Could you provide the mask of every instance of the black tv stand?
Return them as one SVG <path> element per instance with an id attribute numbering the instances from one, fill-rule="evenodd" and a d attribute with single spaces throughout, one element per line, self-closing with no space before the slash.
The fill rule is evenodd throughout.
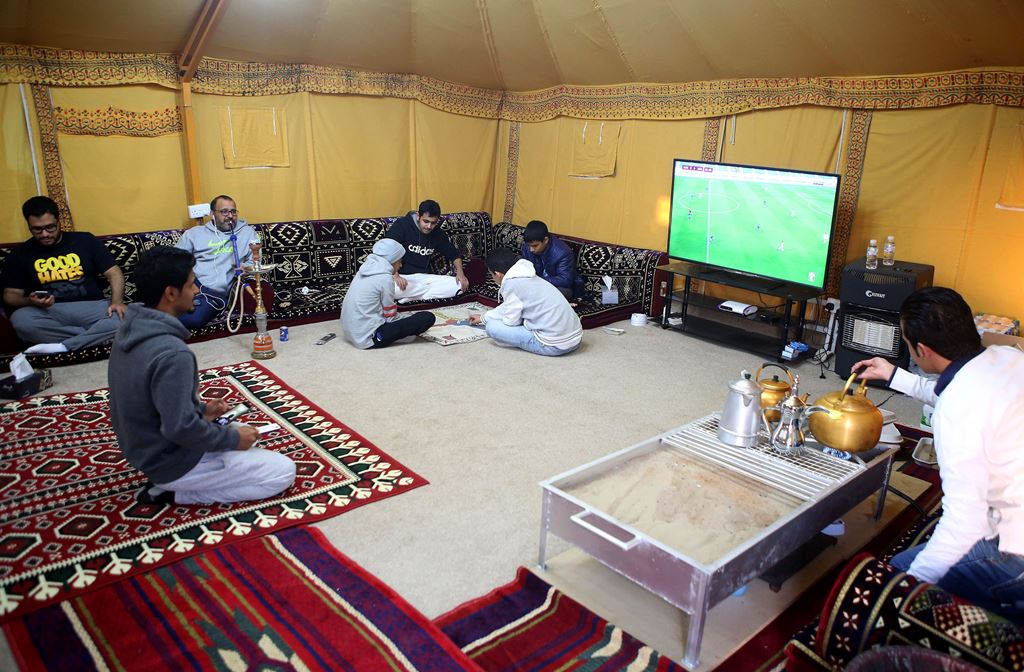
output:
<path id="1" fill-rule="evenodd" d="M 770 293 L 782 291 L 780 295 L 783 296 L 787 293 L 788 287 L 787 283 L 765 278 L 734 273 L 721 269 L 709 269 L 696 265 L 679 262 L 669 264 L 662 268 L 675 267 L 679 269 L 675 273 L 718 284 L 735 287 L 762 293 Z"/>
<path id="2" fill-rule="evenodd" d="M 720 269 L 684 262 L 674 262 L 657 268 L 671 274 L 685 276 L 685 283 L 681 310 L 673 313 L 673 292 L 667 293 L 662 320 L 662 328 L 670 328 L 709 341 L 769 357 L 781 362 L 783 349 L 792 340 L 802 341 L 805 321 L 807 302 L 821 293 L 816 290 L 803 286 L 779 281 L 733 273 Z M 742 323 L 746 318 L 726 313 L 721 314 L 728 322 L 690 315 L 692 283 L 694 279 L 770 295 L 784 300 L 784 310 L 778 330 L 778 337 L 773 337 L 752 331 Z M 794 304 L 797 308 L 798 317 L 794 325 L 791 317 Z M 671 324 L 670 318 L 680 318 L 679 324 Z"/>

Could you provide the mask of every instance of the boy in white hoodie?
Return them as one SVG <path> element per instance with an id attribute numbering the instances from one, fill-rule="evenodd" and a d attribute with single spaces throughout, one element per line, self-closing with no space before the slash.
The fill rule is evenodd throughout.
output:
<path id="1" fill-rule="evenodd" d="M 560 356 L 576 350 L 582 341 L 582 326 L 578 316 L 560 291 L 552 284 L 537 276 L 533 263 L 518 257 L 514 251 L 503 248 L 493 251 L 485 260 L 496 284 L 500 286 L 499 293 L 503 301 L 498 307 L 480 316 L 472 315 L 469 321 L 474 324 L 483 323 L 489 336 L 500 344 L 511 345 L 535 354 L 546 356 Z"/>
<path id="2" fill-rule="evenodd" d="M 425 311 L 402 315 L 398 315 L 393 275 L 400 266 L 405 250 L 399 242 L 385 237 L 375 243 L 372 250 L 356 274 L 343 300 L 341 315 L 342 328 L 347 339 L 360 350 L 385 347 L 403 338 L 419 334 L 432 327 L 436 318 L 433 313 Z"/>

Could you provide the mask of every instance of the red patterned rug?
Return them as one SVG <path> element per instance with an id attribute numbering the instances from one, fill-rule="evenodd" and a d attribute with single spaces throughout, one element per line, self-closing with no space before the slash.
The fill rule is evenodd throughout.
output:
<path id="1" fill-rule="evenodd" d="M 30 670 L 184 670 L 340 670 L 379 671 L 416 670 L 438 672 L 479 669 L 426 618 L 382 582 L 333 548 L 317 529 L 298 528 L 221 547 L 46 608 L 3 626 L 20 668 Z"/>
<path id="2" fill-rule="evenodd" d="M 253 361 L 202 371 L 199 392 L 204 399 L 224 398 L 232 405 L 243 401 L 252 411 L 241 419 L 254 424 L 277 423 L 283 428 L 266 436 L 262 446 L 286 454 L 298 464 L 295 485 L 277 497 L 259 502 L 205 506 L 150 505 L 136 502 L 135 495 L 146 479 L 122 458 L 108 418 L 108 390 L 34 398 L 0 405 L 0 622 L 97 586 L 169 563 L 216 546 L 335 516 L 351 509 L 422 486 L 427 482 L 310 402 Z"/>
<path id="3" fill-rule="evenodd" d="M 491 672 L 575 670 L 590 672 L 611 672 L 621 670 L 652 672 L 682 671 L 683 669 L 619 628 L 609 623 L 545 582 L 525 568 L 519 567 L 515 581 L 495 589 L 489 594 L 466 603 L 435 620 L 435 624 L 482 669 Z"/>

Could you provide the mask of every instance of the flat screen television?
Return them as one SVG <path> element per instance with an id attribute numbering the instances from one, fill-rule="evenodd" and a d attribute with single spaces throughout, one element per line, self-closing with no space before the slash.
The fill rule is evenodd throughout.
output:
<path id="1" fill-rule="evenodd" d="M 704 265 L 729 272 L 768 279 L 765 290 L 788 282 L 821 290 L 825 283 L 836 215 L 840 180 L 838 175 L 776 168 L 674 159 L 669 229 L 668 254 L 672 258 Z"/>

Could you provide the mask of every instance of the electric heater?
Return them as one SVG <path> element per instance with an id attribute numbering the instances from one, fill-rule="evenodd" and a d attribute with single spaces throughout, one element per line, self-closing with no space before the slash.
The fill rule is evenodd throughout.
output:
<path id="1" fill-rule="evenodd" d="M 880 265 L 877 269 L 865 269 L 865 260 L 861 258 L 845 266 L 841 281 L 838 326 L 839 338 L 835 353 L 835 371 L 842 378 L 848 378 L 853 364 L 863 359 L 880 356 L 903 368 L 909 366 L 909 351 L 903 341 L 899 318 L 899 310 L 903 300 L 917 289 L 932 285 L 934 274 L 934 266 L 900 261 L 890 267 Z"/>

